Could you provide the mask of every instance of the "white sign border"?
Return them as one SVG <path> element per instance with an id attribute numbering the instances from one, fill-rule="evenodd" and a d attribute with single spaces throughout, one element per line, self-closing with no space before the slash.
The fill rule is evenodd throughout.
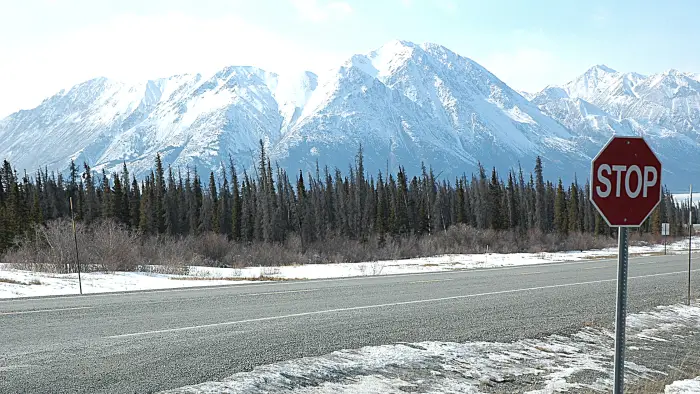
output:
<path id="1" fill-rule="evenodd" d="M 591 161 L 591 175 L 590 182 L 589 199 L 598 212 L 606 222 L 609 227 L 616 228 L 624 227 L 631 228 L 640 228 L 651 215 L 661 202 L 663 195 L 663 186 L 661 182 L 662 179 L 663 165 L 654 151 L 643 136 L 621 136 L 613 135 L 601 149 L 595 157 Z M 661 164 L 661 170 L 659 174 L 659 181 L 660 185 L 659 192 L 659 198 L 657 202 L 640 223 L 639 225 L 612 225 L 595 202 L 593 198 L 594 192 L 594 163 L 605 150 L 615 139 L 641 139 L 649 148 L 651 152 L 659 163 Z"/>

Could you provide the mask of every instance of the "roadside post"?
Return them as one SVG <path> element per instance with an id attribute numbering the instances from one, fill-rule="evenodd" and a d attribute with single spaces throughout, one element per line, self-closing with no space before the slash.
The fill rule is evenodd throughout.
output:
<path id="1" fill-rule="evenodd" d="M 664 255 L 668 254 L 667 253 L 667 238 L 670 234 L 670 223 L 662 223 L 661 234 L 663 238 L 664 242 Z"/>
<path id="2" fill-rule="evenodd" d="M 83 294 L 82 289 L 81 272 L 81 268 L 80 264 L 78 251 L 77 232 L 76 228 L 74 210 L 72 197 L 69 197 L 71 215 L 75 247 L 75 252 L 76 264 L 78 269 L 79 289 L 81 295 Z"/>
<path id="3" fill-rule="evenodd" d="M 689 306 L 691 302 L 691 279 L 692 243 L 693 221 L 692 217 L 693 205 L 692 183 L 690 186 L 689 209 L 689 214 L 688 231 L 689 235 L 688 256 L 688 278 L 687 305 Z"/>
<path id="4" fill-rule="evenodd" d="M 616 227 L 618 231 L 618 259 L 614 372 L 614 394 L 623 394 L 624 384 L 624 363 L 628 264 L 629 260 L 628 247 L 628 228 L 639 227 L 649 216 L 661 200 L 661 163 L 646 142 L 643 137 L 621 137 L 613 136 L 592 161 L 590 200 L 610 227 Z"/>

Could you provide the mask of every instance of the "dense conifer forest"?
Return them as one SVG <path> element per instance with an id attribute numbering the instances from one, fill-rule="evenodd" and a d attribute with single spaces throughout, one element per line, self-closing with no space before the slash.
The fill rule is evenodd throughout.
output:
<path id="1" fill-rule="evenodd" d="M 160 155 L 156 156 L 151 174 L 140 180 L 130 176 L 126 163 L 120 173 L 96 173 L 86 164 L 71 163 L 68 176 L 40 169 L 34 173 L 20 172 L 5 160 L 0 171 L 0 254 L 30 244 L 47 244 L 41 229 L 71 217 L 69 198 L 73 199 L 75 219 L 86 232 L 94 225 L 107 221 L 115 223 L 137 241 L 155 237 L 175 239 L 216 233 L 231 245 L 284 246 L 293 238 L 295 247 L 302 254 L 330 240 L 372 245 L 373 250 L 433 236 L 444 236 L 458 228 L 476 233 L 487 231 L 491 238 L 504 233 L 517 241 L 508 251 L 531 250 L 526 243 L 547 236 L 551 243 L 563 243 L 573 236 L 613 240 L 614 231 L 607 226 L 588 199 L 589 185 L 587 180 L 565 184 L 560 180 L 547 181 L 540 157 L 527 169 L 520 168 L 501 174 L 480 164 L 478 172 L 453 179 L 444 179 L 427 167 L 419 176 L 408 176 L 402 168 L 396 174 L 368 174 L 363 165 L 362 147 L 348 170 L 319 168 L 312 173 L 289 173 L 271 163 L 262 144 L 256 168 L 240 169 L 232 157 L 217 173 L 201 174 L 189 168 L 164 168 Z M 636 234 L 659 234 L 662 222 L 671 222 L 672 235 L 683 235 L 689 206 L 676 203 L 665 189 L 662 202 Z M 381 258 L 370 253 L 362 258 Z M 486 245 L 469 245 L 471 250 Z M 410 257 L 410 251 L 400 256 Z"/>

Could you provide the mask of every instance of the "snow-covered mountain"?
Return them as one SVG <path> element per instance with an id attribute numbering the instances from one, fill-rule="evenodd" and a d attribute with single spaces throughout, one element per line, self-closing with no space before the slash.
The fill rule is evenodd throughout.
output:
<path id="1" fill-rule="evenodd" d="M 207 78 L 199 74 L 175 76 L 134 85 L 127 85 L 100 78 L 83 83 L 50 98 L 34 109 L 13 114 L 0 123 L 0 155 L 8 158 L 20 168 L 32 169 L 45 166 L 62 169 L 73 159 L 78 163 L 87 162 L 95 169 L 117 169 L 125 160 L 136 175 L 142 175 L 152 167 L 155 154 L 160 151 L 165 163 L 183 167 L 188 166 L 206 170 L 219 168 L 222 162 L 228 163 L 228 157 L 256 157 L 260 138 L 269 143 L 278 141 L 286 127 L 294 121 L 297 105 L 301 105 L 315 85 L 316 76 L 310 73 L 297 76 L 282 77 L 251 67 L 228 67 Z"/>
<path id="2" fill-rule="evenodd" d="M 575 152 L 569 150 L 572 134 L 481 66 L 440 46 L 432 44 L 418 45 L 403 41 L 394 41 L 366 55 L 355 55 L 334 72 L 324 75 L 296 123 L 274 148 L 273 155 L 288 166 L 313 169 L 315 159 L 344 169 L 352 161 L 359 144 L 363 144 L 369 168 L 396 170 L 398 165 L 403 165 L 411 172 L 419 172 L 422 161 L 447 175 L 471 172 L 479 162 L 504 169 L 523 160 L 529 168 L 537 155 L 544 155 L 556 166 L 563 166 Z"/>
<path id="3" fill-rule="evenodd" d="M 697 169 L 700 164 L 700 82 L 695 75 L 670 70 L 660 74 L 646 76 L 635 73 L 622 73 L 602 65 L 593 67 L 577 78 L 562 86 L 551 86 L 532 96 L 531 101 L 545 113 L 561 123 L 576 135 L 576 144 L 585 151 L 598 147 L 608 139 L 611 134 L 644 136 L 657 153 L 664 164 L 667 184 L 683 187 L 700 175 Z"/>
<path id="4" fill-rule="evenodd" d="M 362 143 L 367 171 L 395 171 L 400 164 L 411 173 L 418 173 L 423 162 L 445 178 L 474 171 L 478 162 L 504 170 L 521 165 L 529 171 L 537 154 L 543 157 L 548 174 L 571 180 L 575 174 L 585 179 L 592 156 L 613 133 L 645 133 L 654 137 L 652 144 L 671 163 L 669 174 L 687 184 L 681 164 L 692 162 L 680 155 L 696 155 L 699 151 L 698 77 L 676 71 L 649 77 L 619 73 L 600 65 L 565 86 L 548 88 L 536 94 L 518 93 L 477 63 L 438 45 L 393 41 L 372 52 L 353 56 L 337 68 L 321 75 L 305 72 L 293 75 L 279 75 L 251 67 L 228 67 L 211 76 L 183 75 L 128 85 L 103 78 L 91 80 L 54 95 L 36 108 L 18 112 L 0 121 L 0 158 L 8 158 L 20 168 L 33 169 L 44 166 L 64 171 L 72 159 L 88 162 L 94 169 L 117 170 L 125 160 L 136 175 L 143 176 L 152 166 L 156 152 L 160 152 L 167 165 L 197 167 L 200 172 L 219 169 L 231 156 L 239 166 L 250 167 L 259 153 L 259 139 L 264 141 L 273 160 L 295 173 L 298 169 L 315 171 L 316 163 L 345 170 L 353 161 Z"/>

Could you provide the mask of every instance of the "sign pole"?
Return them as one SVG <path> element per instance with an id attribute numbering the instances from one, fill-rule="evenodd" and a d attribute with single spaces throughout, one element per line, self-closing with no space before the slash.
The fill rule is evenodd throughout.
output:
<path id="1" fill-rule="evenodd" d="M 617 286 L 617 293 L 615 343 L 614 370 L 614 394 L 623 394 L 624 382 L 624 364 L 625 342 L 626 317 L 627 313 L 626 303 L 627 295 L 628 260 L 628 231 L 627 227 L 619 227 L 618 263 Z"/>
<path id="2" fill-rule="evenodd" d="M 71 214 L 73 229 L 75 246 L 76 256 L 76 263 L 78 268 L 79 290 L 81 295 L 83 294 L 82 289 L 81 272 L 81 268 L 79 258 L 78 249 L 77 234 L 74 213 L 72 197 L 69 198 L 70 204 Z"/>
<path id="3" fill-rule="evenodd" d="M 623 137 L 613 136 L 592 161 L 591 171 L 590 200 L 609 226 L 617 229 L 619 239 L 615 328 L 614 381 L 614 394 L 623 394 L 624 384 L 625 329 L 626 330 L 629 251 L 629 228 L 637 228 L 645 222 L 660 203 L 663 191 L 661 182 L 662 166 L 656 155 L 642 137 Z"/>
<path id="4" fill-rule="evenodd" d="M 692 233 L 693 229 L 692 214 L 692 204 L 693 199 L 692 190 L 692 183 L 690 186 L 690 193 L 689 216 L 689 226 L 688 224 L 689 232 L 689 238 L 688 261 L 688 288 L 687 301 L 687 305 L 690 305 L 691 301 L 691 272 L 692 250 Z"/>

